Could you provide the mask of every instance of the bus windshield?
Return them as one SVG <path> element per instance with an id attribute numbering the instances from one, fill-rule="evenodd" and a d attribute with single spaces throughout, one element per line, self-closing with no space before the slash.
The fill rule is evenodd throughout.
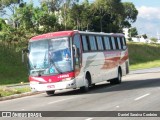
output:
<path id="1" fill-rule="evenodd" d="M 58 74 L 66 72 L 69 72 L 73 70 L 71 56 L 71 51 L 69 42 L 69 38 L 67 37 L 63 37 L 59 38 L 55 38 L 44 40 L 33 41 L 29 43 L 29 61 L 30 75 L 35 76 L 47 75 Z"/>

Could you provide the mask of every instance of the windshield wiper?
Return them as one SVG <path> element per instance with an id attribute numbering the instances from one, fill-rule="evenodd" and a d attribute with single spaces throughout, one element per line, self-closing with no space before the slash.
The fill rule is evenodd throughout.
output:
<path id="1" fill-rule="evenodd" d="M 54 61 L 52 61 L 52 63 L 55 68 L 58 72 L 58 73 L 62 74 L 62 73 L 57 66 L 56 66 Z"/>

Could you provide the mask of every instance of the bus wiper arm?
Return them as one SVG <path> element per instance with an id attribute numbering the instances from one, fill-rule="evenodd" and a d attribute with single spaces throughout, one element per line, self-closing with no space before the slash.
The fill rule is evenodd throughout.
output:
<path id="1" fill-rule="evenodd" d="M 53 65 L 58 72 L 58 73 L 62 74 L 62 73 L 57 66 L 56 66 L 54 61 L 52 61 Z"/>

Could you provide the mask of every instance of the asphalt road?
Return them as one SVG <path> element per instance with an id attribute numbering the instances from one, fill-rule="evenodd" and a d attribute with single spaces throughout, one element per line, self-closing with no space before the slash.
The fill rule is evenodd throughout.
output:
<path id="1" fill-rule="evenodd" d="M 106 82 L 101 83 L 92 88 L 88 93 L 82 93 L 78 90 L 74 90 L 56 91 L 55 96 L 48 96 L 44 93 L 32 96 L 25 97 L 11 100 L 3 101 L 0 102 L 0 111 L 35 111 L 93 111 L 147 111 L 160 111 L 160 68 L 155 68 L 153 69 L 133 71 L 128 75 L 123 78 L 123 83 L 116 85 L 111 85 Z M 114 120 L 129 120 L 133 119 L 134 120 L 138 119 L 143 120 L 159 120 L 160 117 L 123 117 L 95 117 L 89 116 L 91 114 L 94 114 L 98 116 L 98 113 L 86 112 L 87 116 L 83 116 L 84 115 L 82 112 L 82 116 L 77 117 L 58 117 L 50 118 L 48 117 L 44 119 L 63 120 L 67 120 L 65 119 L 72 120 Z M 35 119 L 40 120 L 40 118 L 35 118 Z M 73 114 L 77 114 L 75 113 L 73 112 Z M 5 119 L 7 118 L 2 118 Z"/>

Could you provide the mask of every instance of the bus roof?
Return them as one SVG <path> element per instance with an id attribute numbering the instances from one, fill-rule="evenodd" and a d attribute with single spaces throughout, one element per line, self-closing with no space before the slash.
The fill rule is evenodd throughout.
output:
<path id="1" fill-rule="evenodd" d="M 96 32 L 81 31 L 75 30 L 72 30 L 68 31 L 61 31 L 48 33 L 36 36 L 31 38 L 30 40 L 32 41 L 36 40 L 47 39 L 55 37 L 70 36 L 71 36 L 75 33 L 85 34 L 94 35 L 100 35 L 115 36 L 124 36 L 124 34 L 120 33 L 110 33 Z"/>
<path id="2" fill-rule="evenodd" d="M 97 32 L 91 32 L 79 31 L 79 33 L 84 34 L 97 35 L 101 35 L 114 36 L 124 36 L 124 34 L 120 33 L 111 33 Z"/>
<path id="3" fill-rule="evenodd" d="M 46 39 L 56 37 L 66 36 L 70 36 L 76 31 L 71 30 L 73 31 L 61 31 L 48 33 L 40 35 L 33 37 L 30 39 L 31 41 L 35 40 Z"/>

